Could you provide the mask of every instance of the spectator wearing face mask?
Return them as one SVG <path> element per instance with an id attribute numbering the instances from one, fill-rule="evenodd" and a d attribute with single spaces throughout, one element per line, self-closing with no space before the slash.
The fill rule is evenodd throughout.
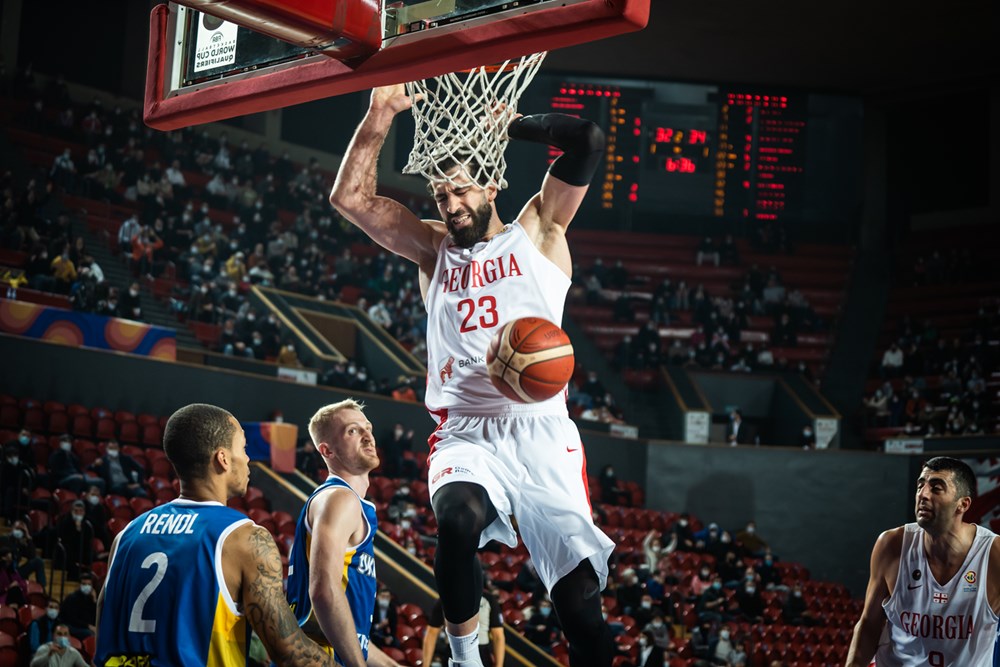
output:
<path id="1" fill-rule="evenodd" d="M 631 614 L 635 621 L 636 627 L 643 628 L 651 621 L 654 614 L 659 613 L 659 609 L 654 606 L 654 602 L 652 596 L 647 593 L 640 598 L 638 607 Z"/>
<path id="2" fill-rule="evenodd" d="M 69 580 L 79 580 L 81 570 L 88 570 L 93 559 L 93 546 L 94 530 L 90 522 L 85 520 L 86 505 L 82 500 L 73 501 L 71 511 L 60 520 L 56 528 L 56 534 L 59 542 L 65 551 L 65 561 L 68 572 Z M 61 560 L 63 554 L 57 554 L 57 563 Z"/>
<path id="3" fill-rule="evenodd" d="M 54 628 L 52 641 L 39 647 L 30 663 L 30 667 L 88 667 L 81 654 L 71 646 L 69 628 L 64 624 L 59 624 Z"/>
<path id="4" fill-rule="evenodd" d="M 399 648 L 399 642 L 396 636 L 396 630 L 398 619 L 398 613 L 390 592 L 383 588 L 378 594 L 373 614 L 370 637 L 372 642 L 381 648 L 390 646 Z"/>
<path id="5" fill-rule="evenodd" d="M 639 649 L 636 664 L 640 667 L 660 667 L 666 664 L 667 654 L 664 647 L 659 645 L 656 641 L 652 633 L 644 631 L 639 635 L 638 642 Z"/>
<path id="6" fill-rule="evenodd" d="M 662 614 L 658 612 L 654 612 L 652 619 L 647 625 L 642 628 L 642 632 L 650 638 L 656 646 L 664 650 L 673 649 L 673 645 L 670 626 L 665 622 Z"/>
<path id="7" fill-rule="evenodd" d="M 693 551 L 695 543 L 692 529 L 690 525 L 690 519 L 688 513 L 682 513 L 673 527 L 672 532 L 676 535 L 677 548 L 682 551 Z"/>
<path id="8" fill-rule="evenodd" d="M 618 588 L 616 594 L 618 602 L 618 607 L 626 615 L 634 616 L 636 610 L 639 606 L 643 593 L 642 586 L 634 569 L 628 568 L 622 572 L 622 583 Z"/>
<path id="9" fill-rule="evenodd" d="M 711 586 L 704 590 L 704 591 L 698 599 L 696 607 L 700 621 L 707 621 L 710 623 L 717 623 L 722 621 L 724 613 L 726 610 L 726 598 L 722 588 L 722 583 L 717 576 L 713 576 Z"/>
<path id="10" fill-rule="evenodd" d="M 38 649 L 42 645 L 52 641 L 54 628 L 58 625 L 64 623 L 60 617 L 60 605 L 58 601 L 53 599 L 48 602 L 45 614 L 32 621 L 28 628 L 28 640 L 31 653 L 34 654 Z"/>
<path id="11" fill-rule="evenodd" d="M 556 618 L 552 611 L 551 601 L 547 598 L 542 598 L 536 602 L 530 611 L 530 615 L 526 620 L 524 626 L 524 635 L 530 641 L 541 647 L 548 647 L 556 640 L 560 631 Z"/>
<path id="12" fill-rule="evenodd" d="M 719 639 L 715 646 L 712 657 L 713 662 L 718 665 L 726 665 L 733 648 L 730 626 L 724 624 L 719 631 Z"/>
<path id="13" fill-rule="evenodd" d="M 69 628 L 72 635 L 81 641 L 94 634 L 96 630 L 97 593 L 95 589 L 93 574 L 86 572 L 80 575 L 80 585 L 79 589 L 70 594 L 62 602 L 61 615 L 63 620 Z"/>
<path id="14" fill-rule="evenodd" d="M 711 587 L 713 579 L 713 574 L 711 569 L 707 563 L 702 563 L 698 573 L 692 579 L 689 587 L 692 596 L 696 598 L 702 595 L 704 591 Z"/>
<path id="15" fill-rule="evenodd" d="M 670 541 L 667 545 L 663 545 L 663 535 L 658 531 L 652 530 L 643 538 L 643 550 L 646 561 L 646 566 L 651 572 L 656 570 L 661 559 L 667 556 L 675 550 L 677 546 L 677 534 L 672 532 Z"/>
<path id="16" fill-rule="evenodd" d="M 17 520 L 12 523 L 11 533 L 5 539 L 4 546 L 11 549 L 14 566 L 20 575 L 26 579 L 33 574 L 37 583 L 44 587 L 46 583 L 45 569 L 43 560 L 39 557 L 33 540 L 24 521 Z"/>
<path id="17" fill-rule="evenodd" d="M 141 321 L 143 318 L 143 314 L 141 302 L 140 286 L 138 282 L 132 282 L 128 289 L 121 297 L 119 303 L 119 311 L 122 317 L 132 320 Z"/>
<path id="18" fill-rule="evenodd" d="M 107 494 L 120 495 L 128 498 L 137 497 L 146 497 L 147 494 L 142 484 L 144 477 L 144 469 L 136 460 L 129 456 L 121 453 L 119 442 L 112 439 L 106 443 L 105 455 L 95 460 L 92 468 L 104 482 Z"/>
<path id="19" fill-rule="evenodd" d="M 21 429 L 16 437 L 4 443 L 4 451 L 11 447 L 16 449 L 21 460 L 29 462 L 33 460 L 33 451 L 31 446 L 32 438 L 32 433 L 28 428 Z"/>
<path id="20" fill-rule="evenodd" d="M 380 439 L 385 455 L 383 462 L 384 473 L 389 477 L 403 477 L 409 480 L 416 479 L 419 472 L 417 468 L 416 461 L 411 458 L 406 458 L 407 453 L 412 452 L 414 434 L 413 430 L 406 430 L 402 423 L 396 423 L 390 433 Z"/>
<path id="21" fill-rule="evenodd" d="M 782 609 L 782 617 L 785 623 L 791 625 L 805 625 L 809 626 L 816 625 L 817 621 L 808 610 L 808 604 L 804 598 L 801 585 L 796 584 L 792 589 L 785 602 Z"/>
<path id="22" fill-rule="evenodd" d="M 604 466 L 601 473 L 600 480 L 602 497 L 603 502 L 610 504 L 624 505 L 626 506 L 630 505 L 630 498 L 629 494 L 616 476 L 612 465 L 609 464 Z"/>
<path id="23" fill-rule="evenodd" d="M 88 481 L 81 466 L 80 460 L 74 452 L 73 447 L 72 437 L 67 434 L 60 437 L 59 448 L 50 455 L 48 463 L 49 478 L 54 488 L 66 489 L 78 494 L 87 486 Z M 89 480 L 98 485 L 103 489 L 105 484 L 103 480 Z"/>
<path id="24" fill-rule="evenodd" d="M 757 532 L 755 521 L 750 521 L 744 530 L 737 533 L 736 538 L 747 554 L 756 557 L 760 557 L 768 549 L 768 544 Z"/>
<path id="25" fill-rule="evenodd" d="M 3 516 L 9 524 L 18 518 L 27 509 L 31 494 L 35 487 L 35 478 L 34 471 L 21 456 L 21 450 L 19 445 L 5 445 L 4 450 L 4 458 L 0 470 L 0 486 L 3 490 L 2 503 Z"/>
<path id="26" fill-rule="evenodd" d="M 86 504 L 85 521 L 89 522 L 94 531 L 94 536 L 101 541 L 106 550 L 110 548 L 112 540 L 110 533 L 107 526 L 108 521 L 111 517 L 109 510 L 104 504 L 102 496 L 98 487 L 92 484 L 86 493 L 82 498 Z"/>
<path id="27" fill-rule="evenodd" d="M 745 620 L 751 623 L 758 623 L 763 621 L 764 604 L 756 581 L 748 580 L 741 588 L 737 589 L 736 598 L 738 605 L 738 610 L 741 617 Z"/>

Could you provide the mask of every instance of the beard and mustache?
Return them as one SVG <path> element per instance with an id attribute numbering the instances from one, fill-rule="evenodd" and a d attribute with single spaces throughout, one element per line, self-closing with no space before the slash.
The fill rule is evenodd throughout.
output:
<path id="1" fill-rule="evenodd" d="M 446 219 L 446 225 L 455 244 L 464 248 L 470 248 L 483 239 L 488 229 L 492 214 L 492 209 L 489 203 L 484 200 L 481 205 L 472 210 L 460 212 Z M 471 225 L 456 229 L 454 225 L 453 220 L 467 214 L 470 216 Z"/>

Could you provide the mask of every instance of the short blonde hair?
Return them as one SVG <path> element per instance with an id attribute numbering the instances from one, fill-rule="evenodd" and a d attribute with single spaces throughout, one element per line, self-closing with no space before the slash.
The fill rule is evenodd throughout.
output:
<path id="1" fill-rule="evenodd" d="M 310 420 L 308 427 L 309 432 L 314 444 L 317 448 L 321 442 L 328 442 L 331 435 L 330 428 L 334 417 L 341 411 L 351 409 L 364 413 L 365 405 L 351 398 L 333 404 L 327 405 L 319 409 Z"/>

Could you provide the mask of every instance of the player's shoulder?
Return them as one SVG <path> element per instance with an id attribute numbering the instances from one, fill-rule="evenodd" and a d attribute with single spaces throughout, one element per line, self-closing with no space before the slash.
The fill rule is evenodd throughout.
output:
<path id="1" fill-rule="evenodd" d="M 900 556 L 904 537 L 906 530 L 906 526 L 901 526 L 883 531 L 876 540 L 872 555 L 887 558 L 899 558 Z"/>

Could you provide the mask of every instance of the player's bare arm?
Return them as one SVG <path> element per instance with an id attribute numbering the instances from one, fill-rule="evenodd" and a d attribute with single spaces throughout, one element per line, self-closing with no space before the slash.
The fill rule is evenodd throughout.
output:
<path id="1" fill-rule="evenodd" d="M 333 659 L 303 633 L 289 607 L 282 586 L 282 571 L 280 555 L 271 535 L 262 527 L 248 524 L 236 530 L 226 541 L 223 551 L 224 567 L 227 584 L 234 599 L 242 601 L 243 612 L 251 626 L 258 634 L 270 658 L 279 666 L 306 665 L 334 665 Z"/>
<path id="2" fill-rule="evenodd" d="M 564 152 L 553 164 L 543 180 L 541 190 L 524 207 L 518 217 L 519 222 L 541 251 L 570 276 L 571 262 L 565 238 L 565 232 L 586 195 L 590 182 L 603 154 L 605 141 L 603 133 L 597 125 L 589 121 L 560 114 L 543 114 L 516 118 L 507 130 L 511 138 L 541 143 L 559 148 Z"/>
<path id="3" fill-rule="evenodd" d="M 874 656 L 878 646 L 879 639 L 887 621 L 882 604 L 892 593 L 898 571 L 902 545 L 903 527 L 883 532 L 876 541 L 871 558 L 870 575 L 861 616 L 855 627 L 846 662 L 846 667 L 867 667 Z"/>
<path id="4" fill-rule="evenodd" d="M 504 663 L 505 649 L 505 635 L 503 627 L 496 627 L 489 630 L 490 643 L 494 660 L 494 667 L 503 667 Z"/>
<path id="5" fill-rule="evenodd" d="M 368 659 L 367 663 L 368 667 L 399 667 L 399 663 L 395 661 L 373 644 L 370 644 L 368 651 Z"/>
<path id="6" fill-rule="evenodd" d="M 994 612 L 1000 615 L 1000 537 L 995 537 L 991 546 L 987 582 L 988 586 L 987 591 L 987 595 L 989 603 Z"/>
<path id="7" fill-rule="evenodd" d="M 358 499 L 351 490 L 340 488 L 318 495 L 310 504 L 309 512 L 312 531 L 309 559 L 310 567 L 309 592 L 314 614 L 325 637 L 346 666 L 362 667 L 366 664 L 357 636 L 349 602 L 344 591 L 341 579 L 345 554 L 349 546 L 363 541 L 365 527 Z"/>
<path id="8" fill-rule="evenodd" d="M 343 158 L 330 197 L 330 202 L 337 210 L 379 244 L 389 250 L 433 271 L 437 248 L 447 231 L 441 222 L 422 220 L 399 202 L 376 194 L 378 157 L 394 118 L 400 112 L 409 109 L 411 103 L 403 84 L 373 89 L 369 109 L 354 135 Z"/>

